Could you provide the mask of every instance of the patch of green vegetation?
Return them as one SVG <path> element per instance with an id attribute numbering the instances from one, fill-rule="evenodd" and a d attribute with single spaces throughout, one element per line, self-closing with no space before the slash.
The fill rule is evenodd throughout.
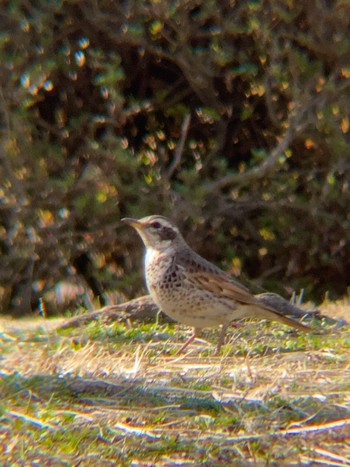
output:
<path id="1" fill-rule="evenodd" d="M 203 398 L 191 397 L 187 397 L 180 400 L 181 409 L 189 409 L 201 412 L 203 411 L 207 413 L 216 413 L 222 411 L 222 406 L 220 402 L 213 400 L 215 399 Z"/>
<path id="2" fill-rule="evenodd" d="M 99 341 L 101 338 L 106 342 L 117 344 L 146 342 L 154 339 L 167 340 L 174 334 L 174 325 L 167 324 L 165 325 L 160 325 L 156 323 L 144 323 L 129 325 L 124 323 L 118 322 L 106 325 L 94 321 L 94 322 L 89 323 L 84 332 L 90 339 Z"/>

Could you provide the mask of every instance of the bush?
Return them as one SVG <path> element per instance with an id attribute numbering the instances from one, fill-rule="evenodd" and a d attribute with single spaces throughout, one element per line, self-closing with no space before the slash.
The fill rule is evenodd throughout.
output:
<path id="1" fill-rule="evenodd" d="M 3 312 L 20 315 L 38 307 L 38 301 L 63 281 L 81 286 L 103 304 L 109 300 L 107 291 L 115 290 L 127 297 L 141 291 L 142 283 L 140 264 L 141 247 L 139 239 L 118 221 L 124 216 L 141 216 L 153 213 L 167 214 L 176 221 L 191 245 L 200 253 L 238 276 L 242 272 L 260 288 L 289 293 L 294 289 L 305 288 L 308 298 L 321 299 L 327 290 L 335 296 L 345 294 L 350 266 L 349 245 L 350 166 L 348 153 L 350 94 L 350 6 L 344 1 L 327 2 L 247 1 L 242 2 L 201 0 L 130 2 L 89 1 L 27 2 L 1 2 L 2 30 L 0 45 L 1 118 L 0 293 Z M 45 298 L 50 312 L 55 305 Z"/>

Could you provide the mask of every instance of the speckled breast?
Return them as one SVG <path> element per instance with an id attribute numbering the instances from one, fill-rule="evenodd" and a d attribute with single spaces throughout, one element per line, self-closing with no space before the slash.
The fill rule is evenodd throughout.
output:
<path id="1" fill-rule="evenodd" d="M 146 260 L 145 267 L 147 286 L 150 293 L 153 299 L 162 310 L 173 319 L 187 325 L 199 328 L 215 326 L 228 323 L 232 320 L 231 316 L 232 312 L 232 305 L 209 292 L 202 289 L 197 288 L 186 279 L 186 272 L 182 266 L 177 265 L 173 257 L 169 257 L 169 255 L 163 255 L 151 261 Z"/>

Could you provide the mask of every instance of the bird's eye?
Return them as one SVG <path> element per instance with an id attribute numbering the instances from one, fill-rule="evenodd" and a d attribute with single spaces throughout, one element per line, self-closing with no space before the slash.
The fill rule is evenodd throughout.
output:
<path id="1" fill-rule="evenodd" d="M 153 222 L 151 225 L 152 227 L 156 229 L 160 229 L 161 228 L 161 224 L 158 222 Z"/>

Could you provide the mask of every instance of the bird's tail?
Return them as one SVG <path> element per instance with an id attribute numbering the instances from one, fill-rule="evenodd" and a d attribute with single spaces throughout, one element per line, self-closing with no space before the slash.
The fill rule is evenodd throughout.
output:
<path id="1" fill-rule="evenodd" d="M 247 308 L 250 316 L 269 320 L 273 321 L 277 321 L 282 323 L 288 326 L 293 327 L 301 331 L 306 332 L 311 332 L 312 329 L 299 322 L 292 319 L 269 307 L 263 307 L 259 305 L 248 305 Z"/>

